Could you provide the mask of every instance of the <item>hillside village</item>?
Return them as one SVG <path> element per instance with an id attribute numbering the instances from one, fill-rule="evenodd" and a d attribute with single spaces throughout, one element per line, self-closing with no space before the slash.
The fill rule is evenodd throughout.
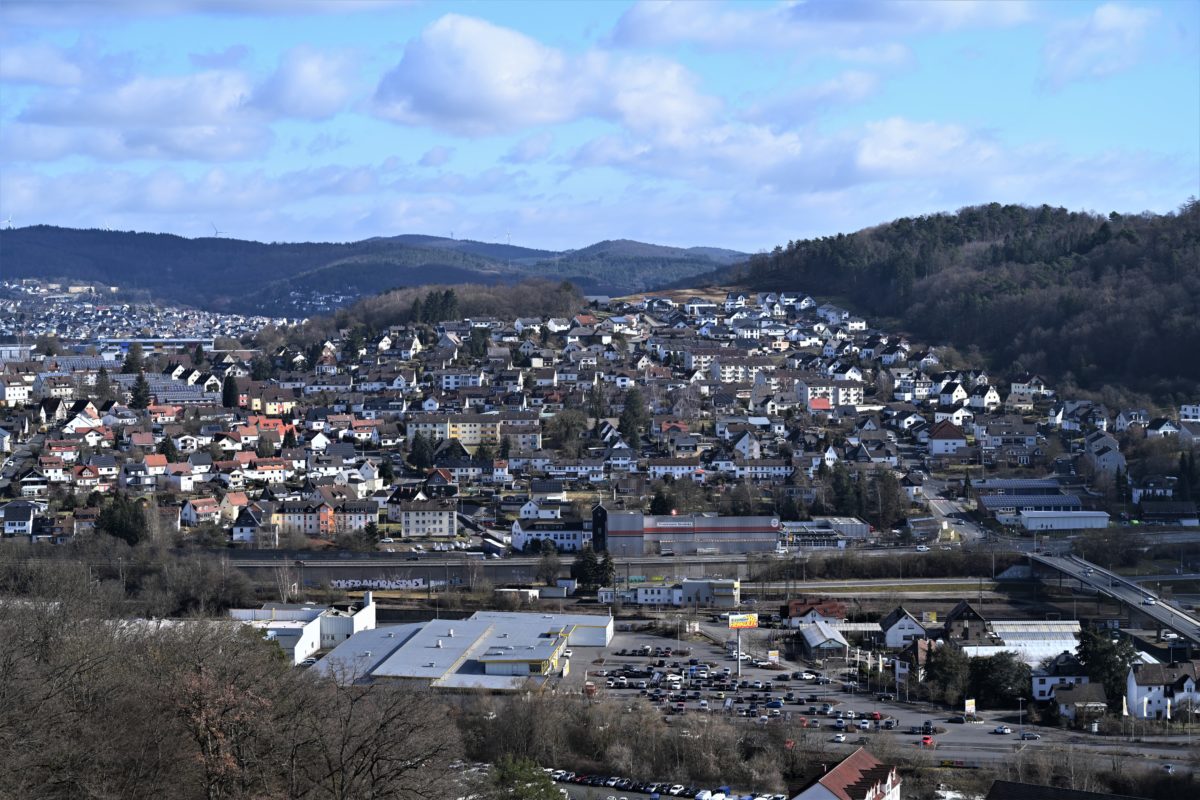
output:
<path id="1" fill-rule="evenodd" d="M 979 490 L 979 505 L 1004 525 L 1032 525 L 1020 512 L 1057 513 L 1057 529 L 1096 527 L 1096 513 L 1125 498 L 1160 521 L 1195 521 L 1195 505 L 1175 495 L 1173 475 L 1131 476 L 1119 437 L 1172 438 L 1185 450 L 1200 441 L 1200 406 L 1183 406 L 1175 419 L 1062 398 L 1037 375 L 1019 375 L 1001 384 L 983 370 L 941 363 L 939 351 L 875 328 L 846 310 L 794 291 L 678 301 L 652 295 L 633 302 L 598 298 L 571 318 L 461 319 L 430 326 L 393 326 L 366 339 L 351 330 L 304 352 L 283 347 L 267 353 L 241 348 L 217 350 L 173 309 L 101 330 L 90 323 L 97 311 L 91 302 L 60 306 L 53 356 L 28 345 L 0 346 L 0 377 L 7 493 L 21 501 L 5 509 L 5 533 L 62 543 L 93 525 L 101 498 L 115 491 L 154 497 L 163 533 L 214 525 L 229 542 L 262 546 L 319 544 L 383 521 L 396 539 L 457 532 L 459 511 L 502 529 L 513 518 L 520 547 L 537 537 L 538 520 L 582 518 L 579 498 L 609 498 L 622 508 L 644 509 L 653 495 L 688 503 L 687 511 L 761 512 L 796 521 L 811 514 L 863 513 L 834 478 L 887 478 L 888 503 L 876 503 L 871 539 L 888 536 L 918 514 L 926 478 L 950 470 L 982 480 L 990 473 L 1051 480 L 1027 492 L 1059 499 L 1023 505 Z M 144 353 L 145 408 L 130 407 L 137 376 L 124 370 L 134 344 Z M 149 328 L 158 324 L 153 336 L 78 336 Z M 219 329 L 248 334 L 245 319 Z"/>

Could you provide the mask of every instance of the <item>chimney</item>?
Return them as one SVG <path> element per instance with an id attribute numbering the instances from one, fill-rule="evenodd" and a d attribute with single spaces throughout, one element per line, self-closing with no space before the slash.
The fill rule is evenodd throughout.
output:
<path id="1" fill-rule="evenodd" d="M 451 628 L 448 631 L 448 638 L 453 638 L 455 634 L 454 635 L 454 630 L 455 629 Z"/>
<path id="2" fill-rule="evenodd" d="M 440 638 L 436 642 L 436 648 L 440 648 L 439 649 L 443 647 L 443 642 Z"/>

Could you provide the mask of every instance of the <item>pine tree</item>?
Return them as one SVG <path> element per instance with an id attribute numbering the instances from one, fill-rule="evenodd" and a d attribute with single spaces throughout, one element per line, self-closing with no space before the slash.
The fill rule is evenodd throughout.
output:
<path id="1" fill-rule="evenodd" d="M 177 463 L 180 459 L 180 455 L 174 443 L 173 439 L 169 436 L 164 436 L 162 442 L 158 445 L 157 452 L 165 456 L 168 463 Z"/>
<path id="2" fill-rule="evenodd" d="M 135 545 L 145 537 L 147 530 L 146 522 L 142 507 L 139 503 L 123 493 L 118 493 L 112 497 L 99 514 L 96 525 L 99 530 L 125 541 L 131 545 Z"/>
<path id="3" fill-rule="evenodd" d="M 654 516 L 667 515 L 671 514 L 672 504 L 670 499 L 666 494 L 664 490 L 661 486 L 656 491 L 651 501 L 649 509 L 649 513 Z"/>
<path id="4" fill-rule="evenodd" d="M 103 403 L 113 400 L 115 395 L 111 379 L 106 368 L 102 366 L 98 372 L 95 387 L 95 394 L 98 402 Z"/>
<path id="5" fill-rule="evenodd" d="M 600 562 L 590 545 L 583 547 L 572 566 L 572 576 L 580 583 L 585 586 L 598 586 L 601 578 L 601 567 Z"/>
<path id="6" fill-rule="evenodd" d="M 412 440 L 410 446 L 409 461 L 416 468 L 422 470 L 426 469 L 432 465 L 434 452 L 433 443 L 422 433 L 418 433 Z"/>
<path id="7" fill-rule="evenodd" d="M 134 342 L 130 347 L 123 362 L 122 373 L 127 374 L 136 374 L 144 371 L 144 358 L 142 344 Z"/>
<path id="8" fill-rule="evenodd" d="M 294 428 L 289 427 L 284 436 L 282 443 L 282 447 L 285 449 L 289 449 L 297 447 L 297 440 Z"/>
<path id="9" fill-rule="evenodd" d="M 205 360 L 205 353 L 202 344 L 197 343 L 192 358 L 194 364 L 198 367 L 204 364 Z"/>
<path id="10" fill-rule="evenodd" d="M 147 380 L 144 373 L 139 373 L 133 385 L 131 396 L 130 407 L 139 410 L 145 409 L 149 406 L 151 398 L 151 391 Z"/>
<path id="11" fill-rule="evenodd" d="M 222 405 L 226 408 L 236 408 L 239 404 L 239 389 L 236 378 L 232 375 L 226 375 L 222 383 Z"/>
<path id="12" fill-rule="evenodd" d="M 418 297 L 413 300 L 410 310 L 409 318 L 412 323 L 420 323 L 424 321 L 423 319 L 424 309 L 422 305 L 421 299 Z"/>
<path id="13" fill-rule="evenodd" d="M 645 402 L 641 393 L 637 387 L 632 387 L 626 393 L 624 399 L 624 408 L 619 420 L 619 429 L 621 433 L 631 445 L 636 446 L 648 421 L 648 415 Z"/>

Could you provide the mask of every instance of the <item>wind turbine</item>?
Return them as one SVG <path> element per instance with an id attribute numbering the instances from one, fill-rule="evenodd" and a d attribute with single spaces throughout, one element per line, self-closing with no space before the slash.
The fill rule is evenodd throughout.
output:
<path id="1" fill-rule="evenodd" d="M 11 215 L 10 215 L 5 219 L 3 220 L 2 224 L 5 229 L 10 229 L 14 228 Z"/>
<path id="2" fill-rule="evenodd" d="M 224 235 L 224 232 L 218 230 L 214 223 L 210 222 L 211 227 L 212 227 L 215 239 Z"/>

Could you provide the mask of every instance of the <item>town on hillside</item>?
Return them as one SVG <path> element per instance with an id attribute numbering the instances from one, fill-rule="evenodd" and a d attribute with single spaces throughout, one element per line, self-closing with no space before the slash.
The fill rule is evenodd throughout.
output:
<path id="1" fill-rule="evenodd" d="M 1091 737 L 1080 750 L 1099 753 L 1107 737 L 1148 736 L 1141 758 L 1173 775 L 1198 697 L 1200 625 L 1189 595 L 1200 575 L 1193 543 L 1200 540 L 1200 401 L 1154 412 L 1060 395 L 1042 376 L 967 363 L 952 349 L 917 341 L 798 291 L 590 297 L 568 317 L 454 318 L 345 329 L 319 341 L 257 346 L 258 330 L 301 322 L 105 302 L 97 289 L 25 281 L 4 286 L 5 341 L 0 344 L 0 515 L 5 543 L 63 552 L 104 537 L 211 555 L 248 576 L 255 591 L 214 608 L 280 646 L 287 664 L 357 686 L 398 682 L 462 695 L 565 691 L 584 704 L 641 702 L 677 730 L 720 716 L 734 725 L 758 726 L 839 754 L 823 773 L 812 765 L 735 788 L 543 764 L 558 784 L 652 796 L 899 798 L 902 773 L 861 747 L 880 736 L 939 759 L 947 769 L 994 768 L 1010 756 Z M 987 797 L 1026 796 L 998 780 Z M 474 720 L 485 739 L 496 713 Z"/>

